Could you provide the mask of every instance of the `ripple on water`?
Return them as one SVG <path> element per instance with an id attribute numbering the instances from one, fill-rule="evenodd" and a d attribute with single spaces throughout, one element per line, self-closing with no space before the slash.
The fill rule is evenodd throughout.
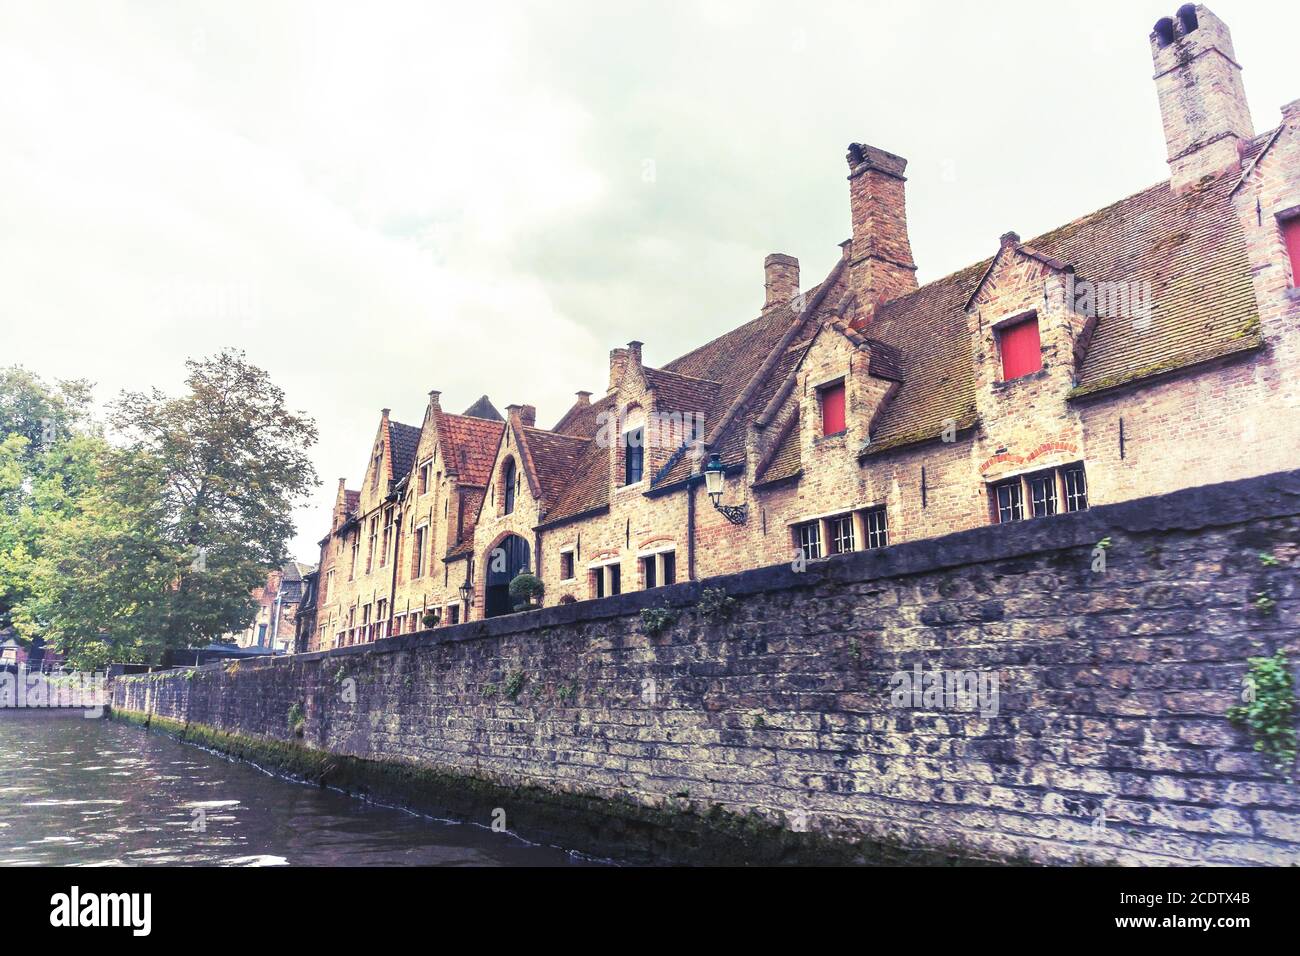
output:
<path id="1" fill-rule="evenodd" d="M 565 865 L 581 863 L 557 848 L 535 846 L 485 827 L 449 824 L 360 801 L 332 791 L 285 780 L 255 768 L 130 726 L 106 721 L 38 721 L 0 715 L 0 829 L 7 831 L 2 864 L 101 866 L 178 864 L 236 866 L 331 865 Z M 196 811 L 203 811 L 200 829 L 194 826 Z"/>

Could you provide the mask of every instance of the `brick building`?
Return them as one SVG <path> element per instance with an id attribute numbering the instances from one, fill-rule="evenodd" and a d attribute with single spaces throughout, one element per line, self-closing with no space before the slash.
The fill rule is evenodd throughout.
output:
<path id="1" fill-rule="evenodd" d="M 1190 3 L 1157 24 L 1150 38 L 1171 178 L 1039 237 L 1003 234 L 983 261 L 919 288 L 908 235 L 904 159 L 871 145 L 852 144 L 847 152 L 851 233 L 831 274 L 805 288 L 795 258 L 777 253 L 765 259 L 765 303 L 755 319 L 658 368 L 645 365 L 640 341 L 611 351 L 607 388 L 598 398 L 583 390 L 553 429 L 538 428 L 531 405 L 509 405 L 504 421 L 485 400 L 460 416 L 442 414 L 434 391 L 421 428 L 398 425 L 384 413 L 361 491 L 339 489 L 330 533 L 322 542 L 316 648 L 510 611 L 504 588 L 522 567 L 538 571 L 546 586 L 545 603 L 589 599 L 749 568 L 928 538 L 989 523 L 1037 519 L 1101 504 L 1296 467 L 1300 460 L 1300 100 L 1283 107 L 1280 124 L 1256 135 L 1228 29 L 1209 9 Z M 723 474 L 721 494 L 707 493 L 710 470 Z"/>
<path id="2" fill-rule="evenodd" d="M 256 612 L 248 628 L 225 636 L 224 641 L 242 647 L 264 647 L 275 653 L 290 653 L 295 647 L 296 619 L 306 592 L 306 578 L 315 571 L 311 566 L 297 562 L 288 562 L 280 568 L 269 572 L 265 586 L 254 589 L 252 596 L 256 604 Z"/>

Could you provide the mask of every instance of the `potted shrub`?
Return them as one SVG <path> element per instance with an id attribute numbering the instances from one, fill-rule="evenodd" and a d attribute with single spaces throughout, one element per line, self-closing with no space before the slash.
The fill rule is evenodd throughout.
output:
<path id="1" fill-rule="evenodd" d="M 425 611 L 422 618 L 422 623 L 425 629 L 432 629 L 438 625 L 438 617 L 432 609 Z"/>
<path id="2" fill-rule="evenodd" d="M 514 610 L 519 611 L 534 607 L 540 606 L 544 591 L 544 585 L 540 578 L 526 571 L 518 574 L 509 584 L 509 594 L 513 604 Z"/>

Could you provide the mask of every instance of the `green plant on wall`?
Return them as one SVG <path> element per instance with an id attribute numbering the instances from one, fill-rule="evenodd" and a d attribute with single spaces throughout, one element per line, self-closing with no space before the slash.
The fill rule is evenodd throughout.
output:
<path id="1" fill-rule="evenodd" d="M 521 670 L 517 670 L 510 673 L 507 677 L 504 688 L 505 694 L 510 700 L 517 700 L 523 688 L 526 679 L 524 674 Z"/>
<path id="2" fill-rule="evenodd" d="M 641 624 L 646 634 L 650 636 L 656 636 L 664 632 L 678 620 L 678 611 L 667 607 L 652 607 L 643 609 L 640 613 Z"/>
<path id="3" fill-rule="evenodd" d="M 1242 704 L 1228 709 L 1227 718 L 1235 726 L 1248 730 L 1254 739 L 1254 750 L 1270 756 L 1274 773 L 1289 776 L 1296 757 L 1296 733 L 1294 725 L 1294 686 L 1287 657 L 1280 649 L 1271 657 L 1249 658 L 1250 669 L 1246 677 Z"/>
<path id="4" fill-rule="evenodd" d="M 706 588 L 702 593 L 697 608 L 704 620 L 712 624 L 720 623 L 730 617 L 734 611 L 736 603 L 735 599 L 728 596 L 725 590 L 720 588 Z"/>
<path id="5" fill-rule="evenodd" d="M 305 725 L 304 709 L 301 702 L 296 702 L 288 709 L 288 725 L 291 732 L 297 736 L 302 736 Z"/>
<path id="6" fill-rule="evenodd" d="M 1255 594 L 1252 605 L 1256 612 L 1262 615 L 1268 615 L 1272 613 L 1276 606 L 1276 602 L 1271 595 L 1266 591 L 1260 591 Z"/>

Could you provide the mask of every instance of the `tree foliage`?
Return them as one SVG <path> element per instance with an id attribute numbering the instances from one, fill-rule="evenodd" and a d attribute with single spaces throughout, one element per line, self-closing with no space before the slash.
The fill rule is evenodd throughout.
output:
<path id="1" fill-rule="evenodd" d="M 0 596 L 12 594 L 9 613 L 21 636 L 52 640 L 79 666 L 98 666 L 110 660 L 157 661 L 167 652 L 204 645 L 222 634 L 245 627 L 254 612 L 250 592 L 264 581 L 267 569 L 282 564 L 293 528 L 290 512 L 317 482 L 307 451 L 316 439 L 315 423 L 286 407 L 284 393 L 238 351 L 228 350 L 206 359 L 187 361 L 186 392 L 174 398 L 159 391 L 124 393 L 111 408 L 112 445 L 77 418 L 35 458 L 30 452 L 31 412 L 0 422 L 0 493 L 27 501 L 26 521 L 6 518 L 0 533 Z M 44 412 L 56 404 L 31 394 L 0 397 L 0 407 Z M 87 391 L 75 387 L 60 396 L 69 410 L 84 410 Z M 21 372 L 22 387 L 39 393 L 43 385 Z"/>

